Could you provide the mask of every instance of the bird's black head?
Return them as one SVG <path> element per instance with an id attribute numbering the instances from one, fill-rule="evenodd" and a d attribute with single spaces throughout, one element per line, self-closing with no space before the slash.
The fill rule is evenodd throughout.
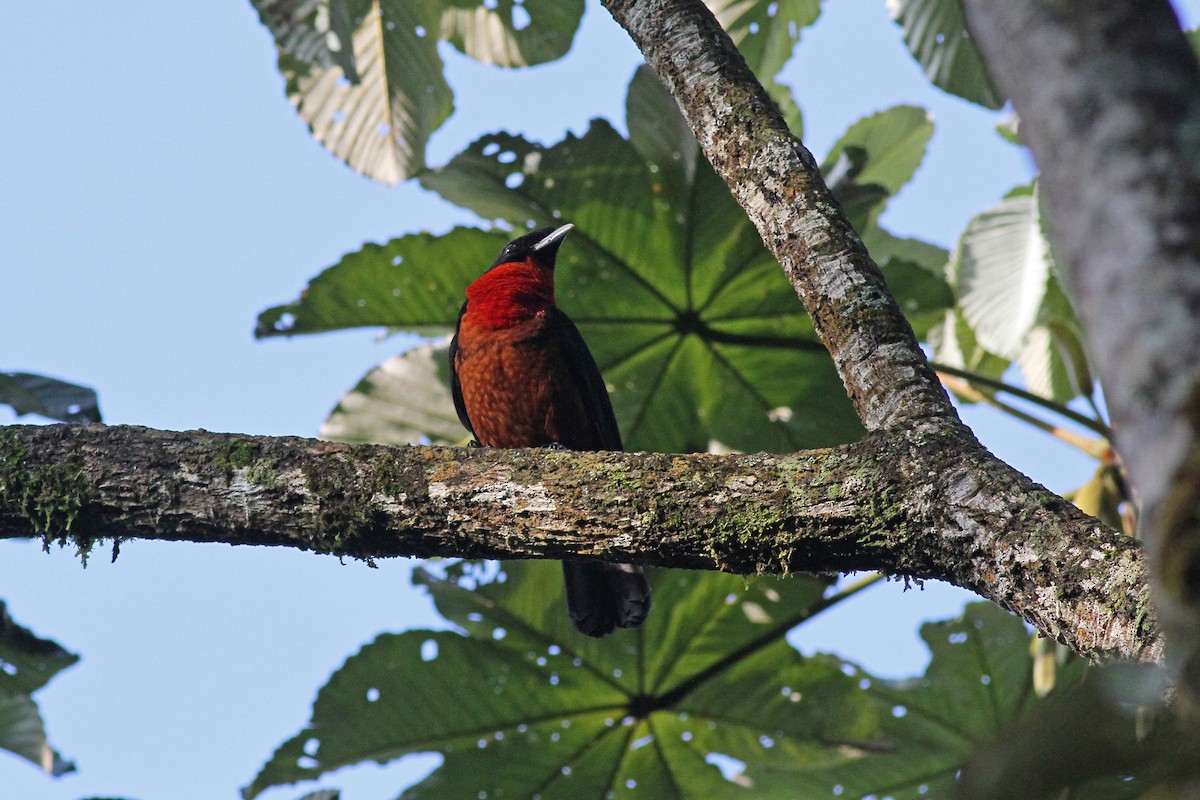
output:
<path id="1" fill-rule="evenodd" d="M 543 268 L 550 269 L 554 268 L 557 251 L 567 233 L 574 227 L 570 223 L 555 228 L 551 227 L 542 228 L 520 236 L 506 245 L 492 266 L 531 259 Z"/>

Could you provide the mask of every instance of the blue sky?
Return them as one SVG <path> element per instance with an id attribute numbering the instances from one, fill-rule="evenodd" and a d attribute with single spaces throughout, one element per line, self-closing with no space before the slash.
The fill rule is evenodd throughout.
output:
<path id="1" fill-rule="evenodd" d="M 8 117 L 0 128 L 0 278 L 0 369 L 42 372 L 97 387 L 106 423 L 310 437 L 342 393 L 395 347 L 369 330 L 258 344 L 250 336 L 257 311 L 294 297 L 309 278 L 364 242 L 478 221 L 413 185 L 381 187 L 353 174 L 313 141 L 284 98 L 272 43 L 248 2 L 168 3 L 132 0 L 61 8 L 28 2 L 8 9 L 0 67 Z M 98 551 L 85 570 L 68 550 L 44 553 L 33 543 L 0 542 L 0 592 L 16 619 L 84 656 L 37 696 L 56 747 L 79 764 L 79 772 L 55 782 L 15 758 L 0 755 L 0 782 L 6 797 L 69 800 L 94 795 L 185 800 L 234 796 L 279 743 L 306 722 L 311 696 L 343 659 L 381 631 L 438 624 L 426 598 L 409 587 L 407 561 L 382 562 L 379 569 L 311 554 L 228 547 L 128 542 L 115 565 Z M 907 54 L 880 1 L 838 0 L 805 36 L 784 74 L 806 114 L 806 142 L 819 158 L 855 119 L 891 105 L 910 102 L 930 109 L 937 127 L 925 164 L 884 217 L 893 231 L 951 245 L 968 219 L 1032 175 L 1026 156 L 991 132 L 999 117 L 933 90 Z M 573 52 L 558 64 L 507 73 L 444 51 L 458 111 L 430 143 L 429 162 L 440 164 L 482 133 L 504 128 L 549 143 L 603 115 L 623 130 L 624 90 L 641 56 L 597 4 L 590 2 Z M 923 592 L 889 584 L 804 627 L 800 647 L 836 651 L 886 675 L 911 674 L 925 665 L 916 624 L 957 612 L 967 593 L 929 583 Z M 1055 490 L 1065 491 L 1090 476 L 1090 464 L 1063 447 L 985 411 L 970 410 L 967 420 L 996 453 Z M 389 798 L 421 765 L 404 764 L 390 772 L 371 766 L 336 777 L 350 800 Z M 276 800 L 303 794 L 282 789 L 267 796 Z M 2 408 L 0 425 L 15 420 Z"/>

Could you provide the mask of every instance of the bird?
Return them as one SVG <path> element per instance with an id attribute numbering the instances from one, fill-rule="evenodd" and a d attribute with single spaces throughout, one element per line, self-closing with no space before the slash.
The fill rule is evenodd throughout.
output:
<path id="1" fill-rule="evenodd" d="M 554 271 L 558 250 L 573 224 L 538 229 L 515 238 L 504 247 L 495 262 L 466 288 L 466 299 L 459 314 L 449 350 L 451 395 L 460 421 L 473 437 L 472 446 L 503 448 L 548 448 L 591 451 L 624 449 L 606 386 L 594 359 L 577 327 L 555 303 Z M 640 566 L 599 562 L 563 561 L 568 614 L 576 631 L 597 639 L 617 630 L 639 626 L 650 612 L 650 588 Z"/>

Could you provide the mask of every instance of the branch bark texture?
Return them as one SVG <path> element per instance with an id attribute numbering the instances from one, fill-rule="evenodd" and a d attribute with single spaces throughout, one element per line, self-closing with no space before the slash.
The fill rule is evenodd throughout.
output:
<path id="1" fill-rule="evenodd" d="M 993 458 L 957 429 L 873 433 L 852 446 L 787 455 L 673 455 L 350 445 L 300 439 L 157 431 L 131 427 L 16 426 L 0 429 L 0 537 L 71 538 L 84 549 L 98 539 L 155 539 L 287 546 L 367 559 L 392 556 L 595 558 L 739 573 L 874 570 L 912 578 L 938 578 L 966 587 L 1022 615 L 1042 631 L 1085 654 L 1154 659 L 1159 651 L 1153 621 L 1149 615 L 1139 547 Z"/>
<path id="2" fill-rule="evenodd" d="M 1016 474 L 978 444 L 957 417 L 878 270 L 827 187 L 811 154 L 792 136 L 773 102 L 708 9 L 698 0 L 603 0 L 605 6 L 627 31 L 674 96 L 705 153 L 784 268 L 828 349 L 863 423 L 872 431 L 909 430 L 904 439 L 935 430 L 953 440 L 958 451 L 973 455 L 941 474 L 945 464 L 932 457 L 923 475 L 937 485 L 967 487 L 976 508 L 989 506 L 1002 517 L 1040 517 L 1038 493 L 1012 492 L 1007 476 Z M 1056 547 L 1038 534 L 1039 523 L 1009 530 L 1024 530 L 1027 557 L 1039 561 Z M 1010 569 L 1022 572 L 1010 559 L 1000 559 L 975 577 L 1002 582 Z M 950 511 L 949 525 L 929 527 L 931 549 L 947 546 L 955 512 Z M 1059 596 L 1066 585 L 1051 579 L 1043 589 Z M 960 507 L 963 499 L 941 495 L 953 507 Z M 1071 512 L 1056 501 L 1055 507 L 1068 516 Z M 914 476 L 925 468 L 915 463 Z M 1145 604 L 1136 615 L 1143 619 Z"/>
<path id="3" fill-rule="evenodd" d="M 1200 701 L 1200 159 L 1200 67 L 1167 1 L 1061 3 L 1053 0 L 965 0 L 969 23 L 999 86 L 1008 93 L 1021 117 L 1021 132 L 1041 170 L 1039 185 L 1053 244 L 1067 272 L 1069 291 L 1089 334 L 1091 352 L 1114 424 L 1117 445 L 1141 509 L 1139 527 L 1153 566 L 1160 615 L 1172 646 L 1192 674 L 1192 694 Z"/>
<path id="4" fill-rule="evenodd" d="M 957 419 L 956 413 L 926 361 L 908 323 L 888 289 L 884 279 L 823 180 L 814 157 L 789 130 L 778 109 L 718 22 L 700 0 L 604 0 L 604 5 L 629 34 L 675 98 L 709 161 L 726 183 L 788 275 L 830 353 L 861 419 L 869 430 L 917 425 L 927 419 Z"/>

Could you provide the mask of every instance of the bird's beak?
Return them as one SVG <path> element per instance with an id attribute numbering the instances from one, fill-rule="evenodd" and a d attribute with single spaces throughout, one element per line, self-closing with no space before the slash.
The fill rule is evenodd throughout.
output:
<path id="1" fill-rule="evenodd" d="M 531 249 L 536 252 L 549 247 L 556 250 L 556 245 L 567 235 L 574 226 L 569 223 L 556 229 L 534 245 Z"/>

